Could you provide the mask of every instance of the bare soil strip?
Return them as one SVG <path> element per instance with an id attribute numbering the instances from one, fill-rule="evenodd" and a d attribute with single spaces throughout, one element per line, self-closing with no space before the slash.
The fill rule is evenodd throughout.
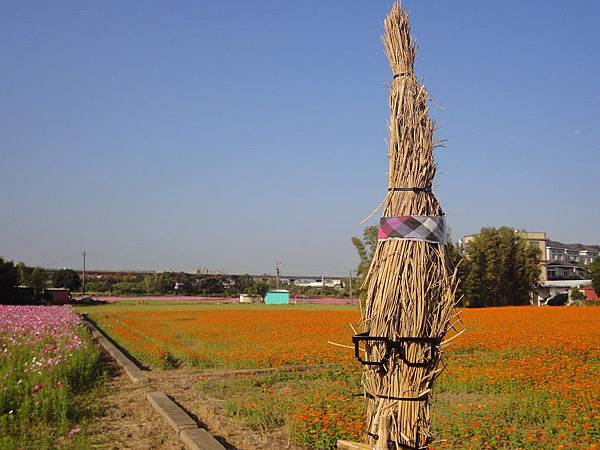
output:
<path id="1" fill-rule="evenodd" d="M 298 446 L 290 441 L 283 431 L 258 431 L 248 428 L 239 420 L 227 414 L 224 407 L 225 400 L 201 396 L 195 386 L 199 378 L 199 370 L 182 368 L 174 370 L 153 370 L 151 374 L 151 383 L 154 388 L 165 392 L 176 400 L 203 428 L 207 428 L 209 432 L 229 450 L 303 450 L 303 447 Z"/>
<path id="2" fill-rule="evenodd" d="M 200 370 L 190 373 L 198 377 L 207 378 L 218 378 L 233 377 L 241 375 L 259 375 L 271 373 L 290 372 L 302 372 L 334 366 L 330 364 L 321 364 L 317 365 L 290 365 L 281 367 L 246 369 L 226 369 L 204 370 Z"/>
<path id="3" fill-rule="evenodd" d="M 90 438 L 90 443 L 96 448 L 115 450 L 119 449 L 180 450 L 184 448 L 173 432 L 157 413 L 150 406 L 145 398 L 146 390 L 143 384 L 132 383 L 122 369 L 118 367 L 109 355 L 103 351 L 103 365 L 107 368 L 109 377 L 97 404 L 95 414 L 97 418 L 87 431 Z"/>
<path id="4" fill-rule="evenodd" d="M 98 418 L 88 429 L 91 444 L 97 448 L 114 450 L 121 449 L 144 450 L 181 450 L 185 448 L 174 432 L 146 400 L 147 393 L 153 391 L 163 391 L 190 415 L 199 427 L 204 428 L 228 450 L 304 450 L 291 442 L 283 431 L 258 431 L 248 428 L 239 420 L 227 414 L 224 407 L 225 400 L 201 397 L 195 386 L 200 377 L 227 377 L 250 373 L 265 373 L 281 370 L 307 370 L 311 368 L 307 366 L 288 367 L 281 369 L 261 369 L 222 371 L 209 371 L 187 368 L 147 371 L 148 381 L 144 383 L 133 383 L 107 352 L 103 351 L 103 364 L 107 369 L 109 378 L 100 397 L 95 414 Z"/>

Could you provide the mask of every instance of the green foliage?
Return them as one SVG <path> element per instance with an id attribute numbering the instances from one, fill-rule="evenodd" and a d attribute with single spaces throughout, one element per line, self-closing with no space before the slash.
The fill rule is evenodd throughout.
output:
<path id="1" fill-rule="evenodd" d="M 539 283 L 540 269 L 540 249 L 521 237 L 513 230 L 508 227 L 499 228 L 483 228 L 477 236 L 467 244 L 465 258 L 463 262 L 462 275 L 463 290 L 465 297 L 465 306 L 476 307 L 517 305 L 525 305 L 530 303 L 530 296 Z"/>
<path id="2" fill-rule="evenodd" d="M 370 265 L 377 243 L 377 236 L 378 230 L 377 226 L 367 226 L 363 232 L 363 239 L 356 237 L 352 237 L 352 242 L 355 247 L 360 259 L 360 261 L 357 270 L 358 277 L 361 278 L 365 276 Z"/>
<path id="3" fill-rule="evenodd" d="M 289 291 L 291 296 L 310 297 L 349 297 L 349 291 L 347 288 L 327 287 L 310 287 L 289 285 L 285 287 Z M 358 282 L 354 281 L 358 287 Z"/>
<path id="4" fill-rule="evenodd" d="M 4 259 L 0 258 L 0 303 L 10 301 L 14 296 L 14 288 L 18 283 L 18 272 L 14 265 L 13 261 L 4 261 Z"/>
<path id="5" fill-rule="evenodd" d="M 594 259 L 594 260 L 588 267 L 591 276 L 592 282 L 592 286 L 598 295 L 600 295 L 600 255 Z"/>
<path id="6" fill-rule="evenodd" d="M 110 291 L 112 294 L 121 295 L 141 295 L 146 293 L 144 286 L 142 283 L 134 281 L 120 281 L 111 285 Z M 152 293 L 158 293 L 157 291 Z"/>
<path id="7" fill-rule="evenodd" d="M 174 369 L 180 367 L 182 363 L 181 359 L 176 356 L 170 352 L 166 352 L 160 356 L 158 363 L 160 367 L 167 370 Z"/>
<path id="8" fill-rule="evenodd" d="M 28 267 L 23 262 L 19 262 L 15 268 L 17 275 L 17 285 L 26 286 L 32 288 L 38 292 L 43 290 L 47 287 L 48 275 L 45 270 L 40 267 Z"/>
<path id="9" fill-rule="evenodd" d="M 366 292 L 360 289 L 362 282 L 368 271 L 377 245 L 378 226 L 367 226 L 363 232 L 363 239 L 356 237 L 352 237 L 352 242 L 359 256 L 360 261 L 357 270 L 357 276 L 355 292 L 357 292 L 359 300 L 363 305 L 366 301 Z"/>
<path id="10" fill-rule="evenodd" d="M 584 301 L 585 299 L 585 294 L 581 291 L 578 289 L 572 289 L 570 293 L 570 300 L 575 303 L 579 303 Z"/>
<path id="11" fill-rule="evenodd" d="M 68 289 L 73 292 L 78 290 L 81 286 L 81 280 L 77 272 L 71 269 L 60 269 L 52 274 L 52 286 L 56 288 L 64 288 Z"/>
<path id="12" fill-rule="evenodd" d="M 26 266 L 23 262 L 19 262 L 15 267 L 16 267 L 18 274 L 18 284 L 21 286 L 30 286 L 31 274 L 34 268 Z"/>
<path id="13" fill-rule="evenodd" d="M 29 283 L 29 287 L 33 288 L 37 292 L 44 290 L 47 286 L 47 278 L 48 280 L 47 274 L 43 269 L 39 267 L 35 267 L 32 271 L 30 276 Z"/>
<path id="14" fill-rule="evenodd" d="M 146 293 L 146 284 L 143 276 L 139 275 L 125 275 L 123 276 L 110 276 L 99 278 L 86 278 L 86 292 L 95 293 L 109 293 L 115 295 L 141 295 Z"/>
<path id="15" fill-rule="evenodd" d="M 174 287 L 174 283 L 171 279 L 168 273 L 164 272 L 148 275 L 144 278 L 145 292 L 151 294 L 166 294 L 170 292 Z"/>
<path id="16" fill-rule="evenodd" d="M 255 282 L 253 278 L 249 275 L 243 275 L 239 276 L 232 276 L 234 284 L 230 290 L 231 295 L 240 294 L 248 294 L 248 289 L 251 289 Z"/>
<path id="17" fill-rule="evenodd" d="M 464 283 L 461 281 L 465 278 L 466 272 L 465 268 L 466 266 L 464 259 L 462 255 L 460 246 L 457 244 L 453 244 L 448 238 L 448 252 L 450 263 L 450 267 L 452 271 L 456 269 L 459 282 L 456 291 L 456 300 L 459 306 L 464 306 L 465 299 L 464 296 Z"/>
<path id="18" fill-rule="evenodd" d="M 266 294 L 269 289 L 269 285 L 268 284 L 261 281 L 256 281 L 258 282 L 254 282 L 246 289 L 245 293 L 251 296 L 259 297 L 264 298 Z"/>
<path id="19" fill-rule="evenodd" d="M 244 402 L 237 399 L 229 399 L 225 404 L 226 411 L 235 417 L 241 418 L 248 427 L 255 431 L 267 432 L 272 431 L 284 425 L 285 421 L 283 417 L 284 412 L 282 411 L 280 406 L 271 402 L 261 403 L 253 403 L 248 406 Z"/>
<path id="20" fill-rule="evenodd" d="M 287 438 L 304 448 L 317 450 L 334 449 L 338 439 L 346 439 L 355 440 L 359 438 L 358 428 L 362 429 L 364 417 L 361 407 L 363 399 L 351 395 L 360 391 L 360 372 L 332 366 L 331 368 L 313 370 L 302 372 L 276 372 L 266 375 L 256 375 L 245 377 L 228 378 L 218 382 L 212 381 L 200 381 L 198 388 L 202 393 L 226 399 L 224 402 L 227 413 L 241 420 L 245 425 L 254 430 L 266 433 L 280 430 L 285 433 Z"/>
<path id="21" fill-rule="evenodd" d="M 108 293 L 111 291 L 112 287 L 116 282 L 111 278 L 95 278 L 87 279 L 86 277 L 86 292 L 93 293 Z"/>
<path id="22" fill-rule="evenodd" d="M 225 287 L 223 281 L 221 277 L 209 277 L 200 279 L 198 285 L 198 292 L 204 295 L 208 295 L 221 294 L 225 292 Z"/>

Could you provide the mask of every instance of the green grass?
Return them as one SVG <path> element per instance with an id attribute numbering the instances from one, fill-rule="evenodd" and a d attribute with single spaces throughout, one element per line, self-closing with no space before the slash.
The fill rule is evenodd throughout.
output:
<path id="1" fill-rule="evenodd" d="M 226 412 L 230 415 L 239 419 L 251 429 L 265 433 L 277 429 L 282 430 L 292 440 L 308 449 L 321 450 L 334 447 L 338 439 L 358 438 L 357 430 L 362 427 L 363 417 L 361 407 L 362 399 L 352 395 L 361 391 L 359 372 L 350 372 L 341 365 L 324 369 L 315 369 L 302 372 L 274 372 L 269 374 L 241 376 L 219 380 L 208 378 L 198 383 L 197 388 L 201 394 L 223 399 Z"/>

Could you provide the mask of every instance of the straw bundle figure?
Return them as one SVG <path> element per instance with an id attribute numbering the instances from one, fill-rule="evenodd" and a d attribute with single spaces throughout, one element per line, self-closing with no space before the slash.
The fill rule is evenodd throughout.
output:
<path id="1" fill-rule="evenodd" d="M 377 247 L 368 273 L 363 284 L 367 297 L 362 319 L 363 332 L 353 337 L 357 357 L 365 366 L 362 382 L 367 400 L 367 429 L 366 442 L 378 449 L 426 449 L 431 439 L 430 398 L 433 382 L 442 369 L 440 362 L 442 340 L 451 325 L 454 315 L 456 276 L 450 265 L 443 212 L 432 191 L 432 184 L 436 170 L 433 158 L 433 138 L 434 124 L 428 112 L 428 92 L 418 81 L 414 73 L 415 46 L 411 40 L 409 21 L 399 3 L 395 3 L 385 21 L 383 41 L 393 75 L 390 90 L 389 155 L 388 193 L 383 204 L 384 214 L 380 221 Z"/>

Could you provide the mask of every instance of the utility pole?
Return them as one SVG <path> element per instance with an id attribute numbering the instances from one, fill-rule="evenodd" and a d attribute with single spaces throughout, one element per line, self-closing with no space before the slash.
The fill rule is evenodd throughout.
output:
<path id="1" fill-rule="evenodd" d="M 279 290 L 280 269 L 279 264 L 280 266 L 280 264 L 279 260 L 276 260 L 276 290 Z"/>
<path id="2" fill-rule="evenodd" d="M 82 295 L 85 296 L 85 284 L 86 266 L 86 252 L 84 249 L 83 254 L 83 267 L 82 286 Z"/>
<path id="3" fill-rule="evenodd" d="M 352 271 L 350 268 L 349 273 L 349 284 L 350 298 L 353 298 L 352 285 Z"/>

